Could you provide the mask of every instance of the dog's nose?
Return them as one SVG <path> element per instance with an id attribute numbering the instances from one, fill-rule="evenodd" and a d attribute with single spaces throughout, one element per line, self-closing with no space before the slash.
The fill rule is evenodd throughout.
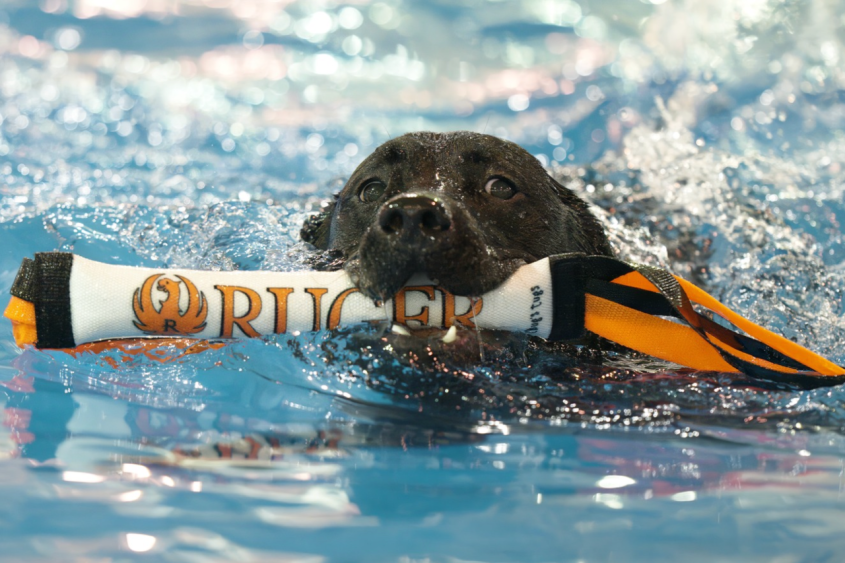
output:
<path id="1" fill-rule="evenodd" d="M 382 230 L 389 234 L 411 236 L 422 234 L 426 236 L 436 236 L 451 227 L 451 220 L 443 204 L 435 198 L 423 195 L 410 195 L 395 198 L 387 202 L 380 211 L 378 221 Z"/>

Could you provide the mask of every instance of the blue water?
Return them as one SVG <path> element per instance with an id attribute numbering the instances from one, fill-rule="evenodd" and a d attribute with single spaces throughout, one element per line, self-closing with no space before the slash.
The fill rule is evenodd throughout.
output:
<path id="1" fill-rule="evenodd" d="M 594 203 L 621 257 L 666 267 L 701 284 L 733 309 L 841 363 L 845 362 L 843 200 L 845 145 L 843 4 L 831 1 L 771 2 L 741 0 L 624 2 L 553 0 L 333 2 L 43 0 L 0 3 L 0 289 L 10 286 L 22 256 L 58 249 L 117 264 L 223 269 L 305 269 L 309 251 L 297 240 L 300 225 L 376 145 L 405 131 L 470 129 L 520 142 L 583 198 Z M 97 356 L 15 349 L 6 319 L 0 323 L 0 559 L 12 561 L 364 561 L 368 562 L 835 561 L 845 560 L 845 415 L 842 388 L 790 391 L 723 374 L 685 374 L 619 358 L 607 368 L 578 365 L 534 351 L 525 358 L 489 356 L 468 368 L 418 371 L 364 347 L 362 330 L 246 341 L 165 363 L 113 353 Z M 241 458 L 254 449 L 259 460 L 220 459 L 228 451 Z"/>

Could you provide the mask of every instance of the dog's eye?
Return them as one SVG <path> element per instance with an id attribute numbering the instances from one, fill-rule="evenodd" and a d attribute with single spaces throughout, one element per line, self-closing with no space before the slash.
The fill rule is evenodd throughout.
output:
<path id="1" fill-rule="evenodd" d="M 485 191 L 492 196 L 500 199 L 507 200 L 514 196 L 517 192 L 516 188 L 508 181 L 502 178 L 494 177 L 489 180 L 485 186 Z"/>
<path id="2" fill-rule="evenodd" d="M 359 193 L 359 199 L 365 203 L 371 203 L 377 201 L 383 194 L 386 188 L 385 184 L 378 180 L 371 180 L 362 187 Z"/>

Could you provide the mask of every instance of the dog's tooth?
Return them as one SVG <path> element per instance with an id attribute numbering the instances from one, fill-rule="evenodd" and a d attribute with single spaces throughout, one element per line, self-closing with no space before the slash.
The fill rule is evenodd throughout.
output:
<path id="1" fill-rule="evenodd" d="M 449 344 L 455 341 L 457 337 L 457 333 L 456 326 L 452 325 L 446 333 L 441 340 L 445 343 Z"/>
<path id="2" fill-rule="evenodd" d="M 411 334 L 407 328 L 400 324 L 394 323 L 391 327 L 391 332 L 395 334 L 406 336 L 410 336 Z"/>

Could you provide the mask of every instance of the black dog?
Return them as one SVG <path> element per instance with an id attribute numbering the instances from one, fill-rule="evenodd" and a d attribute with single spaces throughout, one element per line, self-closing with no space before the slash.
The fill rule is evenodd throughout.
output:
<path id="1" fill-rule="evenodd" d="M 551 178 L 533 155 L 511 142 L 473 132 L 435 133 L 422 132 L 403 135 L 378 147 L 356 170 L 330 206 L 321 214 L 308 219 L 301 232 L 302 239 L 337 256 L 335 267 L 344 266 L 361 289 L 376 299 L 388 299 L 415 273 L 424 273 L 454 295 L 479 296 L 503 283 L 518 267 L 550 255 L 572 252 L 608 255 L 613 254 L 603 228 L 582 200 Z"/>

